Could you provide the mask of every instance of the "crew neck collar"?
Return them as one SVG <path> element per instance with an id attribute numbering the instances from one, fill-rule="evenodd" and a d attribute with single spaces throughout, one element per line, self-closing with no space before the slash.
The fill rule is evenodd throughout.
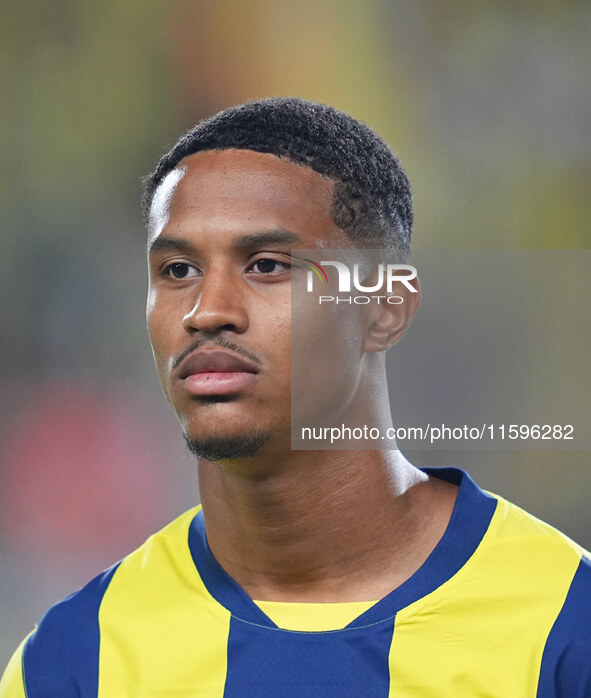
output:
<path id="1" fill-rule="evenodd" d="M 379 623 L 392 618 L 399 611 L 434 591 L 457 573 L 475 552 L 488 528 L 498 501 L 481 490 L 465 471 L 455 468 L 422 468 L 423 473 L 460 486 L 450 520 L 444 534 L 422 566 L 406 581 L 351 622 L 345 629 L 358 628 Z M 246 593 L 222 568 L 214 557 L 208 545 L 202 510 L 193 519 L 190 525 L 188 542 L 193 561 L 202 580 L 211 596 L 235 617 L 258 626 L 277 628 L 276 624 L 254 603 Z"/>

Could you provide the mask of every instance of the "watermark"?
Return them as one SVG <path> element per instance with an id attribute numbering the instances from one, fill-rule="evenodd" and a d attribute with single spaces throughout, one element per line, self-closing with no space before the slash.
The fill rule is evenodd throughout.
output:
<path id="1" fill-rule="evenodd" d="M 494 440 L 502 441 L 529 440 L 535 441 L 574 440 L 574 425 L 548 424 L 543 425 L 509 424 L 455 425 L 447 425 L 443 423 L 435 425 L 390 427 L 383 429 L 373 426 L 365 425 L 353 427 L 344 424 L 329 426 L 313 426 L 301 427 L 300 438 L 305 441 L 327 441 L 330 445 L 344 440 L 363 441 L 392 441 L 397 440 L 423 441 L 429 444 L 445 441 L 464 442 Z"/>
<path id="2" fill-rule="evenodd" d="M 360 249 L 352 247 L 341 249 L 329 247 L 294 250 L 296 273 L 291 275 L 291 443 L 293 449 L 509 450 L 591 450 L 591 374 L 587 366 L 591 348 L 590 317 L 591 277 L 591 250 L 415 250 L 411 256 L 389 249 Z M 393 431 L 377 431 L 375 426 L 394 423 Z M 566 283 L 569 290 L 567 299 L 563 292 Z"/>
<path id="3" fill-rule="evenodd" d="M 327 268 L 332 268 L 336 270 L 338 281 L 338 294 L 351 294 L 353 289 L 359 293 L 355 295 L 338 296 L 332 295 L 318 295 L 318 304 L 324 303 L 366 305 L 373 301 L 382 302 L 392 305 L 402 304 L 404 300 L 403 296 L 392 294 L 397 284 L 401 284 L 410 292 L 416 294 L 419 290 L 410 282 L 418 277 L 416 267 L 407 264 L 389 263 L 380 262 L 369 271 L 367 263 L 330 260 L 322 260 L 317 262 L 307 258 L 303 260 L 308 269 L 306 289 L 307 293 L 313 293 L 315 289 L 315 283 L 325 284 L 329 283 Z M 379 295 L 369 295 L 381 290 L 386 293 Z"/>

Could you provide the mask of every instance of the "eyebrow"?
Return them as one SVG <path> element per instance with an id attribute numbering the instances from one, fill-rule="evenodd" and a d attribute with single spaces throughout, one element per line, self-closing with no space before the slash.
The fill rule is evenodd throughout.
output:
<path id="1" fill-rule="evenodd" d="M 242 236 L 235 241 L 234 246 L 238 249 L 242 250 L 266 244 L 295 243 L 300 242 L 301 238 L 294 232 L 283 229 L 276 229 L 268 231 Z"/>
<path id="2" fill-rule="evenodd" d="M 158 236 L 148 245 L 148 253 L 151 254 L 160 251 L 175 251 L 186 252 L 193 251 L 194 249 L 193 245 L 185 240 L 171 237 Z"/>
<path id="3" fill-rule="evenodd" d="M 301 238 L 294 232 L 280 228 L 258 233 L 244 235 L 235 240 L 233 244 L 234 248 L 241 250 L 268 244 L 279 244 L 296 243 L 301 242 Z M 150 254 L 162 251 L 196 252 L 194 245 L 186 240 L 172 237 L 162 236 L 158 236 L 149 244 L 148 253 Z"/>

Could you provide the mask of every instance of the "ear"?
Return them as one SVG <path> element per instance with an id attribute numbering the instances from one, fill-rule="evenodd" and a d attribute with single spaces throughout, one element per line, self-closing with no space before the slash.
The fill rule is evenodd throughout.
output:
<path id="1" fill-rule="evenodd" d="M 372 298 L 372 303 L 367 305 L 367 321 L 363 350 L 368 353 L 385 351 L 395 344 L 404 334 L 409 326 L 413 317 L 419 306 L 421 293 L 419 279 L 416 277 L 409 282 L 415 290 L 415 293 L 402 284 L 397 284 L 397 288 L 390 293 L 382 293 L 376 298 Z"/>

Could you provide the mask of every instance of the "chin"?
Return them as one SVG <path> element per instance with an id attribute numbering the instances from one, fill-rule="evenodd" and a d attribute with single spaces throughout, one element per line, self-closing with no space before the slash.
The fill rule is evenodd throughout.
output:
<path id="1" fill-rule="evenodd" d="M 241 459 L 256 456 L 259 451 L 267 444 L 271 437 L 271 433 L 255 430 L 250 430 L 240 434 L 227 434 L 193 435 L 185 433 L 184 437 L 187 448 L 194 456 L 212 461 L 224 461 Z"/>

